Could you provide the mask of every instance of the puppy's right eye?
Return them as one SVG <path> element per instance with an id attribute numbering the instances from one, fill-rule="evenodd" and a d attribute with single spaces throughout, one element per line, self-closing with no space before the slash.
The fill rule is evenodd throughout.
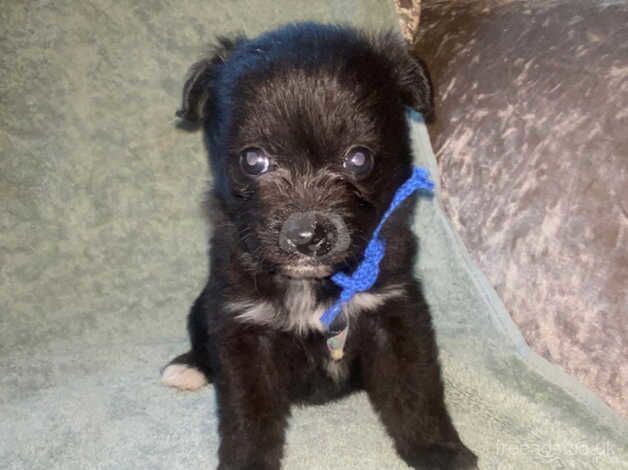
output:
<path id="1" fill-rule="evenodd" d="M 253 176 L 258 176 L 268 171 L 270 165 L 270 161 L 264 150 L 254 147 L 244 149 L 240 154 L 240 167 L 244 173 Z"/>

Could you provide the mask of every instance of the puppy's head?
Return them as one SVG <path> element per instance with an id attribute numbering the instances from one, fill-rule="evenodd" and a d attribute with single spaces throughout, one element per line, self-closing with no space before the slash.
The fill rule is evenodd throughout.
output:
<path id="1" fill-rule="evenodd" d="M 402 40 L 393 33 L 371 36 L 349 28 L 308 23 L 301 23 L 284 27 L 253 39 L 223 40 L 212 55 L 192 66 L 184 88 L 180 117 L 203 125 L 214 175 L 215 194 L 227 216 L 238 230 L 243 261 L 252 270 L 269 270 L 292 277 L 324 277 L 339 269 L 350 269 L 359 260 L 372 231 L 388 205 L 397 186 L 410 175 L 412 161 L 404 107 L 412 107 L 429 119 L 432 113 L 432 93 L 426 69 L 407 54 Z"/>

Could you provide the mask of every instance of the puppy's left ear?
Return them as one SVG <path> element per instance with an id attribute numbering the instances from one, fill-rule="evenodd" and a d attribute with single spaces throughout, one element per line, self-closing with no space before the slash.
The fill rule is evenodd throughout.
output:
<path id="1" fill-rule="evenodd" d="M 380 45 L 381 49 L 387 58 L 392 61 L 401 94 L 402 101 L 407 106 L 422 114 L 426 122 L 431 122 L 434 117 L 434 111 L 433 88 L 431 78 L 426 65 L 421 59 L 411 56 L 408 50 L 406 43 L 400 35 L 393 33 L 382 37 Z"/>

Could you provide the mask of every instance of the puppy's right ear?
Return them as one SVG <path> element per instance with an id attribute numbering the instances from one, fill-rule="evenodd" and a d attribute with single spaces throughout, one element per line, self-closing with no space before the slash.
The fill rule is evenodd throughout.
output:
<path id="1" fill-rule="evenodd" d="M 207 57 L 193 64 L 188 71 L 183 89 L 181 108 L 176 112 L 176 116 L 186 121 L 193 123 L 201 123 L 207 116 L 209 107 L 211 103 L 213 91 L 213 85 L 219 69 L 226 61 L 233 49 L 240 43 L 246 39 L 244 36 L 238 36 L 232 39 L 221 37 L 217 38 L 218 43 Z"/>

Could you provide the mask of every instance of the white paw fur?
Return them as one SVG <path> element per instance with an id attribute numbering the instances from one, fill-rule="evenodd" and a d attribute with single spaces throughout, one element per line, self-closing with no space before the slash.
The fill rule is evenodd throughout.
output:
<path id="1" fill-rule="evenodd" d="M 185 390 L 192 391 L 200 389 L 207 384 L 207 380 L 204 374 L 196 368 L 183 364 L 169 364 L 163 371 L 161 377 L 161 383 L 167 386 L 171 386 L 180 390 Z"/>

